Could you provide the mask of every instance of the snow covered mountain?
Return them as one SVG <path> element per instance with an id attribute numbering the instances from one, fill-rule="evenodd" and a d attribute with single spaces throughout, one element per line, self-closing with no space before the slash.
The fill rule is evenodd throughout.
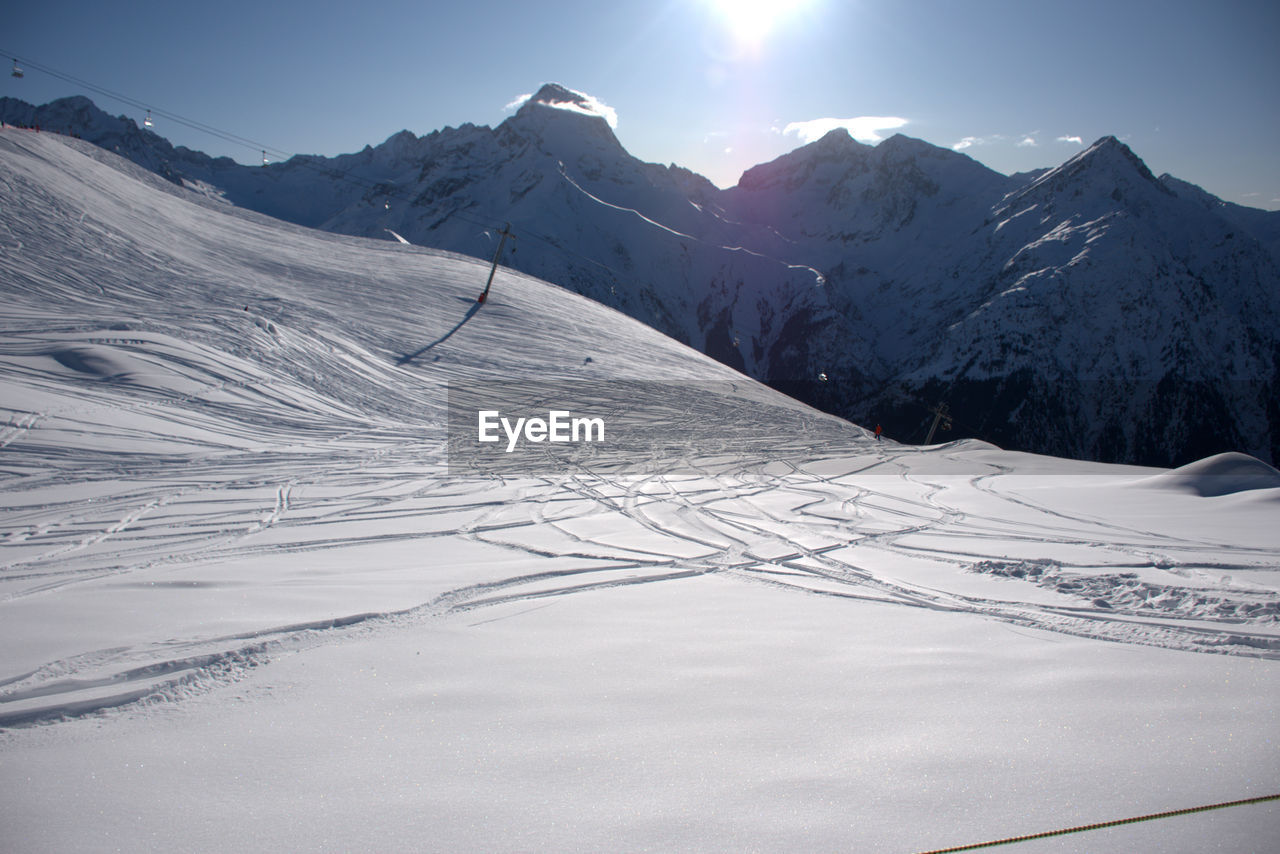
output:
<path id="1" fill-rule="evenodd" d="M 303 228 L 189 191 L 84 140 L 4 128 L 0 133 L 0 780 L 0 848 L 25 851 L 635 850 L 920 851 L 1280 793 L 1280 745 L 1274 735 L 1280 684 L 1280 471 L 1242 454 L 1219 455 L 1169 471 L 1036 457 L 970 441 L 907 448 L 788 398 L 608 307 L 509 269 L 499 269 L 490 301 L 476 303 L 488 260 Z M 572 396 L 608 425 L 607 440 L 565 461 L 540 452 L 506 469 L 455 445 L 457 396 L 554 409 Z M 1053 851 L 1265 851 L 1276 837 L 1280 807 L 1271 801 L 1070 835 L 1050 843 Z M 618 445 L 612 425 L 630 418 L 644 428 Z M 1036 201 L 1012 199 L 1009 217 Z"/>
<path id="2" fill-rule="evenodd" d="M 946 402 L 964 432 L 1011 446 L 1045 448 L 1076 457 L 1170 462 L 1235 447 L 1272 459 L 1280 449 L 1276 417 L 1280 306 L 1280 271 L 1262 226 L 1280 218 L 1258 210 L 1254 219 L 1231 222 L 1158 182 L 1127 146 L 1107 137 L 1060 167 L 1037 174 L 1027 184 L 992 173 L 964 156 L 898 136 L 871 149 L 835 132 L 823 140 L 745 174 L 724 205 L 733 218 L 769 225 L 806 248 L 808 261 L 826 272 L 830 297 L 843 318 L 860 319 L 872 340 L 872 371 L 841 366 L 832 371 L 885 415 L 844 396 L 831 408 L 885 421 L 900 436 L 920 421 L 909 404 L 896 410 L 885 401 Z"/>
<path id="3" fill-rule="evenodd" d="M 1169 175 L 1157 180 L 1126 145 L 1108 136 L 1058 168 L 1008 178 L 963 155 L 899 135 L 872 147 L 857 143 L 843 129 L 745 173 L 737 186 L 723 192 L 688 170 L 643 163 L 629 156 L 587 96 L 550 83 L 495 129 L 466 125 L 418 137 L 405 131 L 359 153 L 330 158 L 303 156 L 265 167 L 248 167 L 171 147 L 156 135 L 102 115 L 84 99 L 68 99 L 37 108 L 9 100 L 0 103 L 3 119 L 78 133 L 172 179 L 293 223 L 386 240 L 390 229 L 415 243 L 487 258 L 497 249 L 496 230 L 509 221 L 518 240 L 505 263 L 608 305 L 797 398 L 911 441 L 923 440 L 934 404 L 947 403 L 959 435 L 980 437 L 1005 446 L 1089 459 L 1175 465 L 1228 449 L 1280 460 L 1280 214 L 1228 205 Z"/>

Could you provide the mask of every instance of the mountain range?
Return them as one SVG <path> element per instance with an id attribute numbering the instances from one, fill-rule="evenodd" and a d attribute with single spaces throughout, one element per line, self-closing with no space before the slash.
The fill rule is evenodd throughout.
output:
<path id="1" fill-rule="evenodd" d="M 506 244 L 501 263 L 602 302 L 797 398 L 905 441 L 922 441 L 935 422 L 955 429 L 938 437 L 973 436 L 1013 449 L 1104 461 L 1173 466 L 1223 451 L 1242 451 L 1274 463 L 1280 451 L 1280 214 L 1233 205 L 1170 175 L 1155 176 L 1124 142 L 1106 136 L 1058 167 L 1005 176 L 958 152 L 901 135 L 867 146 L 840 129 L 746 173 L 727 190 L 686 169 L 641 162 L 627 152 L 587 97 L 550 83 L 495 128 L 466 124 L 420 136 L 404 130 L 377 146 L 333 158 L 305 155 L 254 167 L 175 146 L 126 117 L 111 117 L 80 96 L 36 106 L 0 98 L 3 121 L 78 135 L 190 189 L 293 223 L 349 235 L 394 239 L 489 259 L 499 250 L 499 230 L 508 223 L 516 240 Z"/>
<path id="2" fill-rule="evenodd" d="M 190 192 L 86 140 L 4 127 L 0 144 L 0 800 L 0 848 L 25 852 L 356 851 L 936 851 L 1076 827 L 1052 851 L 1264 851 L 1275 847 L 1280 753 L 1275 735 L 1280 672 L 1280 471 L 1242 454 L 1222 454 L 1168 471 L 1006 452 L 974 439 L 919 447 L 886 440 L 785 396 L 611 308 L 510 268 L 496 271 L 490 300 L 477 302 L 491 259 L 305 228 Z M 485 409 L 544 421 L 547 436 L 507 452 L 479 436 Z M 600 440 L 551 445 L 555 409 L 605 423 Z M 519 230 L 517 258 L 537 242 Z"/>

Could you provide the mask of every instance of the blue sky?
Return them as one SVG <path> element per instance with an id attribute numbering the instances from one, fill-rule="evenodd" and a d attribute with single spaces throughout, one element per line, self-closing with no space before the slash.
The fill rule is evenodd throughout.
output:
<path id="1" fill-rule="evenodd" d="M 1168 171 L 1235 202 L 1280 210 L 1280 4 L 1272 0 L 1078 0 L 1068 3 L 1027 0 L 738 0 L 612 0 L 608 2 L 327 2 L 49 2 L 13 4 L 0 18 L 0 48 L 153 106 L 292 153 L 337 154 L 376 144 L 403 127 L 420 134 L 466 122 L 495 125 L 509 115 L 512 101 L 549 81 L 591 94 L 617 111 L 616 135 L 632 154 L 651 162 L 678 163 L 729 186 L 744 169 L 801 145 L 822 119 L 854 120 L 865 141 L 899 132 L 959 150 L 1005 173 L 1060 163 L 1092 141 L 1109 133 L 1127 142 L 1157 174 Z M 22 80 L 5 76 L 0 93 L 39 103 L 68 94 L 88 94 L 106 110 L 141 118 L 142 111 L 30 69 Z M 161 120 L 155 129 L 177 143 L 254 163 L 257 152 Z"/>

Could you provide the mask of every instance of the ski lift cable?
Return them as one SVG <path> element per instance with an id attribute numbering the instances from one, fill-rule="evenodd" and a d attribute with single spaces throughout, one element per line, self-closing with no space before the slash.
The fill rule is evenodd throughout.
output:
<path id="1" fill-rule="evenodd" d="M 260 149 L 265 149 L 279 156 L 285 152 L 207 124 L 161 109 L 154 108 L 137 99 L 92 83 L 65 72 L 28 60 L 23 60 L 27 66 L 68 82 L 84 87 L 92 91 L 154 114 L 167 120 L 205 132 L 227 141 Z"/>
<path id="2" fill-rule="evenodd" d="M 165 110 L 149 106 L 141 100 L 96 84 L 60 70 L 14 55 L 14 63 L 21 61 L 28 67 L 147 112 L 148 116 L 156 116 L 208 134 L 225 141 L 251 148 L 261 154 L 269 155 L 277 160 L 289 160 L 297 156 L 283 150 L 220 128 Z M 386 195 L 412 201 L 412 197 L 383 182 L 374 181 L 354 174 L 349 170 L 318 164 L 303 156 L 295 162 L 303 167 L 344 179 L 371 189 L 385 189 Z"/>
<path id="3" fill-rule="evenodd" d="M 291 154 L 263 143 L 169 111 L 147 106 L 145 102 L 40 63 L 13 56 L 15 65 L 21 60 L 28 67 L 147 112 L 148 118 L 154 115 L 232 143 L 250 148 L 261 155 L 265 167 L 268 154 L 279 160 L 288 160 L 300 167 L 379 191 L 383 196 L 413 203 L 417 197 L 397 186 L 356 175 L 353 170 L 319 163 L 312 157 Z M 613 280 L 614 286 L 627 284 L 630 280 L 611 266 L 567 247 L 547 236 L 526 227 L 520 227 L 520 233 L 545 245 L 561 255 L 573 257 L 606 272 Z M 494 223 L 502 221 L 495 217 L 486 222 L 456 210 L 443 213 L 445 219 L 456 219 L 487 230 L 499 231 Z"/>
<path id="4" fill-rule="evenodd" d="M 412 203 L 416 197 L 396 186 L 357 175 L 350 169 L 322 165 L 308 156 L 296 155 L 206 123 L 165 110 L 149 106 L 139 99 L 98 85 L 68 73 L 0 49 L 0 53 L 9 53 L 16 64 L 20 61 L 28 67 L 147 112 L 148 116 L 155 116 L 190 128 L 273 157 L 277 160 L 290 161 L 301 167 L 382 192 L 387 197 Z M 613 278 L 615 285 L 625 284 L 629 280 L 609 265 L 562 245 L 551 238 L 522 226 L 519 233 L 545 244 L 562 255 L 571 256 L 605 271 Z M 495 224 L 503 220 L 495 217 L 486 222 L 467 215 L 460 211 L 445 212 L 445 219 L 456 219 L 485 229 L 500 230 Z"/>
<path id="5" fill-rule="evenodd" d="M 204 132 L 229 142 L 249 147 L 256 150 L 265 150 L 276 157 L 285 158 L 290 156 L 287 152 L 166 110 L 153 107 L 137 99 L 101 86 L 38 62 L 10 53 L 16 64 L 20 61 L 27 69 L 33 69 L 142 110 L 148 111 L 154 116 Z"/>
<path id="6" fill-rule="evenodd" d="M 251 148 L 259 153 L 265 153 L 279 160 L 288 160 L 297 156 L 282 150 L 190 118 L 169 111 L 147 106 L 145 102 L 124 94 L 111 90 L 57 69 L 26 59 L 22 60 L 27 66 L 62 80 L 72 83 L 165 119 L 209 134 L 221 139 Z M 373 189 L 382 189 L 387 197 L 412 202 L 415 197 L 400 188 L 354 174 L 352 170 L 331 166 L 323 166 L 305 157 L 299 157 L 295 162 L 301 166 Z M 563 246 L 544 235 L 522 228 L 522 233 L 547 245 L 558 252 L 576 257 L 608 272 L 620 283 L 625 279 L 606 264 Z M 486 229 L 498 230 L 497 217 L 486 223 L 456 211 L 446 215 Z M 14 55 L 15 64 L 21 58 Z"/>
<path id="7" fill-rule="evenodd" d="M 294 162 L 303 167 L 373 189 L 381 189 L 386 197 L 412 202 L 414 197 L 392 185 L 355 175 L 352 170 L 318 164 L 306 157 L 300 157 L 262 143 L 181 115 L 153 107 L 133 97 L 111 90 L 57 69 L 26 59 L 21 60 L 29 67 L 147 112 L 148 116 L 154 115 L 230 142 L 250 148 L 264 155 L 270 155 L 278 160 L 290 160 L 297 157 Z M 566 255 L 570 255 L 608 272 L 618 284 L 627 280 L 610 266 L 559 244 L 550 238 L 522 227 L 522 233 L 547 245 L 554 250 Z M 455 211 L 446 214 L 446 218 L 455 218 L 486 229 L 499 230 L 494 223 L 501 221 L 497 217 L 486 223 Z M 16 63 L 22 58 L 10 53 Z"/>
<path id="8" fill-rule="evenodd" d="M 295 155 L 251 139 L 169 111 L 149 106 L 136 98 L 111 90 L 57 69 L 10 54 L 16 64 L 20 59 L 29 67 L 147 112 L 152 115 L 207 133 L 223 140 L 245 146 L 280 160 L 290 160 Z M 299 157 L 295 162 L 304 167 L 374 189 L 382 189 L 387 197 L 413 202 L 414 197 L 400 188 L 354 174 L 352 170 L 331 166 L 323 166 L 305 157 Z M 623 279 L 616 270 L 601 262 L 563 246 L 543 235 L 521 228 L 524 234 L 546 244 L 555 250 L 573 256 L 609 272 L 620 283 Z M 486 223 L 456 211 L 446 215 L 486 229 L 498 230 L 496 218 Z"/>
<path id="9" fill-rule="evenodd" d="M 206 123 L 166 110 L 154 107 L 134 97 L 112 90 L 58 69 L 17 55 L 0 48 L 0 53 L 8 53 L 16 64 L 21 61 L 27 67 L 117 101 L 147 112 L 148 116 L 158 117 L 210 135 L 228 142 L 250 148 L 260 155 L 269 155 L 277 160 L 288 160 L 299 166 L 370 189 L 380 190 L 386 197 L 412 203 L 416 196 L 394 185 L 357 175 L 350 169 L 317 163 L 309 156 L 296 155 Z M 571 256 L 607 272 L 614 280 L 615 284 L 625 284 L 628 279 L 609 265 L 562 245 L 551 238 L 522 226 L 519 233 L 545 244 L 562 255 Z M 486 229 L 501 230 L 495 223 L 503 221 L 496 217 L 484 222 L 459 210 L 445 213 L 445 219 L 456 219 Z"/>
<path id="10" fill-rule="evenodd" d="M 617 283 L 622 283 L 626 280 L 612 267 L 588 256 L 558 244 L 550 238 L 528 229 L 522 229 L 522 234 L 546 244 L 555 250 L 563 254 L 572 256 L 589 263 L 606 271 L 612 275 Z"/>

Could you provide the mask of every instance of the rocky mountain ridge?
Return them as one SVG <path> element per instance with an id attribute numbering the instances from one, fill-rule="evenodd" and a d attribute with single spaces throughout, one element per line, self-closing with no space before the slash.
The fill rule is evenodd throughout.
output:
<path id="1" fill-rule="evenodd" d="M 310 227 L 383 240 L 396 233 L 412 242 L 488 258 L 496 248 L 496 230 L 508 221 L 517 239 L 503 263 L 613 306 L 745 373 L 861 424 L 881 423 L 895 439 L 922 441 L 936 404 L 947 403 L 957 429 L 940 437 L 976 436 L 1007 447 L 1084 458 L 1171 466 L 1227 449 L 1280 460 L 1280 214 L 1231 205 L 1169 175 L 1157 178 L 1125 143 L 1107 136 L 1058 167 L 1004 177 L 962 154 L 899 134 L 871 147 L 839 130 L 745 173 L 737 186 L 723 191 L 687 169 L 641 162 L 627 153 L 607 122 L 582 95 L 551 83 L 495 128 L 465 125 L 419 137 L 405 130 L 361 152 L 333 157 L 300 156 L 264 166 L 246 166 L 176 146 L 125 118 L 111 118 L 81 97 L 35 107 L 8 99 L 0 101 L 3 120 L 78 134 L 176 182 L 244 207 Z"/>

